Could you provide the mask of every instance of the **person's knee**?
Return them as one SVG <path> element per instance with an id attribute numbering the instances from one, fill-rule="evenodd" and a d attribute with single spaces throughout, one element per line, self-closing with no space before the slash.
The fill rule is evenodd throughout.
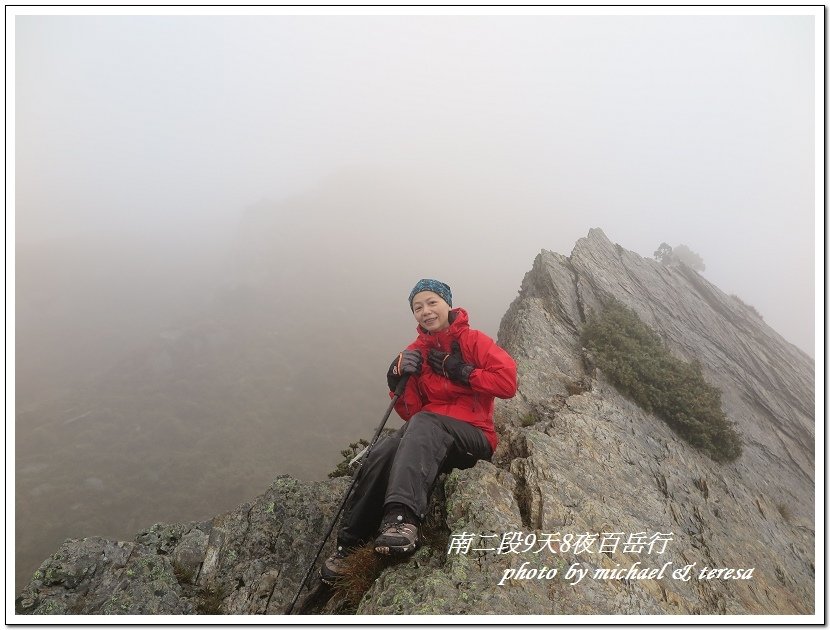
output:
<path id="1" fill-rule="evenodd" d="M 435 418 L 428 414 L 417 414 L 408 421 L 411 425 L 400 442 L 399 452 L 410 453 L 414 450 L 419 451 L 425 449 L 435 453 L 436 457 L 442 458 L 446 451 L 452 444 L 452 438 Z"/>
<path id="2" fill-rule="evenodd" d="M 408 422 L 408 429 L 404 436 L 404 440 L 409 436 L 417 434 L 429 433 L 441 430 L 440 426 L 432 416 L 422 412 L 412 416 Z"/>
<path id="3" fill-rule="evenodd" d="M 385 437 L 378 441 L 372 449 L 367 458 L 367 462 L 375 463 L 382 462 L 393 459 L 400 443 L 401 438 L 397 435 L 392 435 Z"/>

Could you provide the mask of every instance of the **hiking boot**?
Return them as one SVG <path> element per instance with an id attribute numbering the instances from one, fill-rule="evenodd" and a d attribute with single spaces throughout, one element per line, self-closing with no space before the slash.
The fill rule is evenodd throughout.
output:
<path id="1" fill-rule="evenodd" d="M 382 525 L 381 532 L 374 542 L 374 548 L 375 552 L 383 555 L 408 555 L 414 553 L 417 549 L 419 545 L 418 526 L 404 521 L 402 516 L 398 515 L 395 521 L 389 522 Z"/>
<path id="2" fill-rule="evenodd" d="M 337 580 L 345 576 L 348 568 L 346 558 L 350 555 L 339 545 L 336 552 L 329 557 L 323 564 L 320 570 L 321 580 L 325 583 L 330 585 L 334 584 Z"/>

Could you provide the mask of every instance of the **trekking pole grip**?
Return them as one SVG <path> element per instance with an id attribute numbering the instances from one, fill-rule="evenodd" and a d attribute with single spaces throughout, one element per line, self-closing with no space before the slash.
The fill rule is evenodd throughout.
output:
<path id="1" fill-rule="evenodd" d="M 394 400 L 397 402 L 397 398 L 400 398 L 403 394 L 407 384 L 408 379 L 412 375 L 408 374 L 404 374 L 398 383 L 394 392 L 395 396 Z"/>

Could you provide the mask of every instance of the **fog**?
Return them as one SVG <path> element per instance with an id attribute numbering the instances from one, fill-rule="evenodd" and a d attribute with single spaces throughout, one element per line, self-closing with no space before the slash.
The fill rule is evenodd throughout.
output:
<path id="1" fill-rule="evenodd" d="M 405 299 L 419 277 L 436 277 L 452 285 L 455 305 L 468 309 L 472 325 L 496 338 L 500 321 L 541 248 L 565 254 L 594 226 L 625 248 L 650 258 L 661 242 L 687 245 L 704 259 L 706 279 L 756 308 L 772 328 L 815 357 L 816 127 L 815 16 L 738 16 L 32 16 L 16 15 L 14 44 L 15 460 L 17 586 L 68 536 L 130 537 L 159 520 L 202 520 L 261 493 L 277 473 L 319 479 L 335 467 L 346 444 L 372 432 L 388 403 L 384 374 L 393 356 L 415 337 L 415 324 Z"/>

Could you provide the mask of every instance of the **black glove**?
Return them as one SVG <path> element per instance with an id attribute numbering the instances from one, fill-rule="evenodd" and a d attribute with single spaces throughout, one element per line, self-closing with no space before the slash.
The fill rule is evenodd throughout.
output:
<path id="1" fill-rule="evenodd" d="M 431 368 L 438 374 L 446 377 L 453 381 L 469 386 L 469 377 L 475 366 L 465 363 L 461 351 L 459 342 L 455 340 L 452 344 L 452 354 L 435 349 L 429 350 L 428 361 Z"/>
<path id="2" fill-rule="evenodd" d="M 405 350 L 394 359 L 387 374 L 387 381 L 390 391 L 395 391 L 400 380 L 406 374 L 416 375 L 420 373 L 422 368 L 422 357 L 420 352 L 416 350 Z"/>

